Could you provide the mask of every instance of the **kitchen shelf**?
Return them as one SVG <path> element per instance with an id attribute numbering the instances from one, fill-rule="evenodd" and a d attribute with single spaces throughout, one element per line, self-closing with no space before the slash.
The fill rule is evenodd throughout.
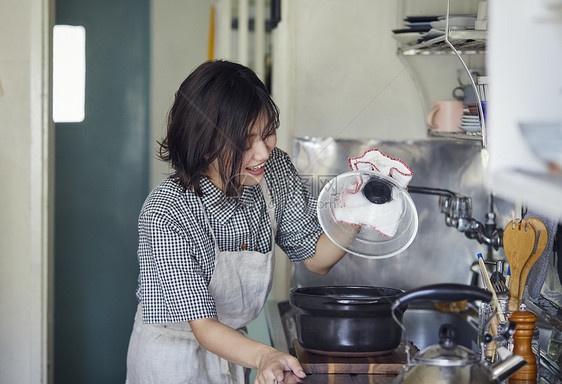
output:
<path id="1" fill-rule="evenodd" d="M 473 28 L 485 26 L 482 23 L 478 24 L 479 13 L 475 14 L 475 22 L 473 26 L 460 24 L 449 24 L 451 20 L 450 5 L 450 0 L 447 0 L 446 12 L 444 16 L 446 22 L 443 29 L 438 29 L 434 25 L 425 36 L 437 36 L 428 40 L 418 42 L 422 36 L 422 32 L 417 32 L 420 38 L 416 41 L 416 28 L 411 25 L 406 26 L 412 30 L 405 29 L 393 30 L 398 35 L 394 36 L 398 42 L 397 53 L 403 62 L 414 61 L 406 57 L 417 56 L 432 56 L 436 55 L 447 56 L 456 56 L 469 76 L 477 98 L 478 112 L 479 117 L 484 115 L 484 108 L 478 87 L 463 56 L 472 55 L 486 55 L 487 30 L 475 29 Z M 487 136 L 486 123 L 484 119 L 480 119 L 481 132 L 475 133 L 438 133 L 428 130 L 428 136 L 453 139 L 478 141 L 482 143 L 483 148 L 487 148 Z M 401 11 L 401 19 L 410 21 L 414 17 L 422 17 L 427 20 L 436 18 L 436 16 L 419 16 L 415 12 L 413 16 L 407 16 Z M 427 109 L 430 105 L 426 94 L 420 86 L 418 90 Z M 413 71 L 411 71 L 412 78 L 418 87 L 419 83 Z M 456 11 L 458 15 L 463 14 L 468 15 L 473 13 L 460 13 Z M 401 38 L 400 33 L 408 33 Z M 411 64 L 407 62 L 407 67 Z M 479 12 L 481 11 L 479 3 Z"/>
<path id="2" fill-rule="evenodd" d="M 448 51 L 444 49 L 418 48 L 412 47 L 408 48 L 402 47 L 398 49 L 398 53 L 404 56 L 427 55 L 427 56 L 434 55 L 455 55 L 455 53 L 451 51 L 449 47 L 446 48 L 450 50 Z M 463 49 L 458 52 L 463 55 L 472 55 L 485 54 L 485 51 L 480 49 Z"/>
<path id="3" fill-rule="evenodd" d="M 459 53 L 464 55 L 485 54 L 486 47 L 485 40 L 485 31 L 472 31 L 464 30 L 462 31 L 449 31 L 449 40 L 455 47 Z M 420 55 L 455 55 L 456 53 L 452 51 L 450 47 L 445 41 L 445 36 L 441 36 L 436 38 L 416 44 L 410 45 L 403 45 L 398 48 L 398 53 L 405 56 Z"/>
<path id="4" fill-rule="evenodd" d="M 482 138 L 481 134 L 474 134 L 461 132 L 455 133 L 453 132 L 449 133 L 435 132 L 428 130 L 428 134 L 430 137 L 447 138 L 451 139 L 468 140 L 477 141 L 482 142 Z"/>
<path id="5" fill-rule="evenodd" d="M 458 40 L 470 40 L 479 41 L 485 43 L 487 36 L 487 31 L 483 30 L 449 30 L 449 38 L 451 41 Z"/>

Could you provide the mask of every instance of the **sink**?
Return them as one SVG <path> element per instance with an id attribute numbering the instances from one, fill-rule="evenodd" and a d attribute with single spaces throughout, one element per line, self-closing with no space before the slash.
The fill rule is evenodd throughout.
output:
<path id="1" fill-rule="evenodd" d="M 432 307 L 415 307 L 411 306 L 404 312 L 403 322 L 407 332 L 401 337 L 412 341 L 415 346 L 421 349 L 439 342 L 438 332 L 441 325 L 447 323 L 456 325 L 458 333 L 458 343 L 478 353 L 477 334 L 476 323 L 471 321 L 469 316 L 462 314 L 442 312 Z M 293 311 L 288 301 L 277 302 L 269 301 L 264 308 L 272 345 L 277 349 L 294 355 L 293 341 L 296 337 L 296 326 Z"/>

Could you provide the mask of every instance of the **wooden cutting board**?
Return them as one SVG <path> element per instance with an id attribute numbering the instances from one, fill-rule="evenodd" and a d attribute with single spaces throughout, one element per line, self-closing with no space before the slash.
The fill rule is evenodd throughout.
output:
<path id="1" fill-rule="evenodd" d="M 396 350 L 386 355 L 365 357 L 346 357 L 321 355 L 308 352 L 295 339 L 294 344 L 296 356 L 306 374 L 321 373 L 339 374 L 343 373 L 397 375 L 401 370 L 403 365 L 407 363 L 407 358 L 403 340 Z M 419 351 L 409 340 L 410 349 L 410 353 L 412 357 Z"/>

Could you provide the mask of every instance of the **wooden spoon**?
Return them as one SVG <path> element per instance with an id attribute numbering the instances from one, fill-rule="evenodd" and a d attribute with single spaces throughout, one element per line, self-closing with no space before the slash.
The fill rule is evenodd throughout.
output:
<path id="1" fill-rule="evenodd" d="M 519 299 L 520 277 L 525 264 L 531 255 L 534 248 L 535 240 L 535 233 L 534 228 L 523 219 L 518 222 L 510 221 L 506 227 L 503 236 L 503 245 L 508 262 L 511 270 L 510 297 L 508 305 L 509 312 L 513 313 L 519 309 Z"/>
<path id="2" fill-rule="evenodd" d="M 545 250 L 548 240 L 548 234 L 547 229 L 544 223 L 538 218 L 534 217 L 530 217 L 526 219 L 528 224 L 532 225 L 535 231 L 536 235 L 536 248 L 527 261 L 524 266 L 521 272 L 519 287 L 519 300 L 521 300 L 524 292 L 528 275 L 532 267 Z"/>

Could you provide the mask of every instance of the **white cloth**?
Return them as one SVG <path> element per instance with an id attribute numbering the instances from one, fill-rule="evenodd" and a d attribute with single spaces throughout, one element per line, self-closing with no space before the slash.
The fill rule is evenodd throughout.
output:
<path id="1" fill-rule="evenodd" d="M 403 197 L 392 191 L 392 199 L 386 203 L 382 204 L 376 204 L 366 199 L 361 188 L 358 192 L 354 189 L 345 191 L 340 204 L 334 210 L 334 215 L 338 221 L 353 225 L 359 225 L 371 227 L 387 238 L 392 238 L 396 233 L 399 222 L 404 212 L 404 207 L 405 203 Z"/>
<path id="2" fill-rule="evenodd" d="M 391 189 L 391 200 L 382 204 L 374 204 L 363 195 L 363 189 L 369 178 L 358 174 L 356 185 L 343 192 L 340 200 L 334 210 L 336 220 L 353 225 L 358 225 L 371 227 L 387 238 L 391 238 L 395 235 L 406 206 L 403 196 L 395 188 Z M 377 172 L 390 177 L 397 181 L 402 187 L 406 188 L 413 175 L 412 170 L 399 159 L 394 159 L 384 154 L 379 149 L 372 149 L 365 152 L 363 156 L 348 159 L 351 170 L 365 170 Z"/>
<path id="3" fill-rule="evenodd" d="M 249 369 L 231 363 L 204 349 L 195 338 L 188 322 L 157 324 L 142 324 L 142 303 L 140 303 L 136 315 L 127 358 L 127 384 L 190 384 L 195 383 L 240 384 L 249 383 Z M 258 316 L 271 289 L 273 278 L 276 223 L 270 193 L 264 181 L 261 184 L 272 226 L 271 248 L 267 254 L 252 251 L 232 252 L 220 252 L 215 238 L 215 269 L 209 287 L 216 304 L 219 321 L 245 334 L 244 327 Z"/>
<path id="4" fill-rule="evenodd" d="M 413 175 L 413 171 L 405 164 L 401 160 L 392 158 L 384 154 L 379 149 L 370 149 L 361 156 L 347 159 L 351 170 L 369 170 L 378 172 L 391 177 L 399 183 L 402 187 L 406 188 Z"/>

